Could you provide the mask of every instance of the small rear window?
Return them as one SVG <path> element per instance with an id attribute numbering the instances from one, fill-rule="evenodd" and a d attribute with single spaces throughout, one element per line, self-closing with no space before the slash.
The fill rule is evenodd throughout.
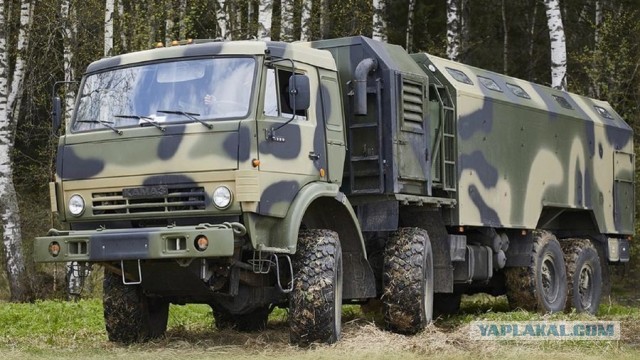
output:
<path id="1" fill-rule="evenodd" d="M 558 95 L 552 95 L 555 99 L 563 108 L 570 109 L 572 110 L 573 108 L 569 102 L 563 97 Z"/>
<path id="2" fill-rule="evenodd" d="M 492 79 L 487 77 L 479 76 L 478 77 L 479 80 L 482 85 L 488 89 L 495 91 L 502 92 L 502 90 L 496 82 Z"/>
<path id="3" fill-rule="evenodd" d="M 509 83 L 506 83 L 507 88 L 509 88 L 513 94 L 519 97 L 527 99 L 531 99 L 530 95 L 521 87 L 517 85 Z"/>
<path id="4" fill-rule="evenodd" d="M 473 85 L 472 81 L 465 73 L 460 70 L 454 69 L 447 67 L 446 68 L 447 72 L 456 80 L 459 82 L 471 85 Z"/>
<path id="5" fill-rule="evenodd" d="M 613 120 L 613 116 L 604 108 L 596 105 L 594 105 L 594 107 L 598 113 L 598 114 L 604 118 Z"/>

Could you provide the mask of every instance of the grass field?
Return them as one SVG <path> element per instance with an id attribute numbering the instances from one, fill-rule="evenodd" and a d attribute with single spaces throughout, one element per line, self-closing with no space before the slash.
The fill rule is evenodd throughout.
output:
<path id="1" fill-rule="evenodd" d="M 621 321 L 622 337 L 621 341 L 472 341 L 468 334 L 469 323 L 474 320 L 509 321 L 538 320 L 594 320 L 595 317 L 576 314 L 560 314 L 545 316 L 521 311 L 506 312 L 506 299 L 478 295 L 463 299 L 462 314 L 439 319 L 420 334 L 413 336 L 396 335 L 383 330 L 377 317 L 363 314 L 358 306 L 344 306 L 343 311 L 343 339 L 335 345 L 317 345 L 305 350 L 289 345 L 285 311 L 276 309 L 270 318 L 268 329 L 260 333 L 240 333 L 233 331 L 218 331 L 213 327 L 210 307 L 201 305 L 171 306 L 168 332 L 165 338 L 149 343 L 125 346 L 110 343 L 105 333 L 101 300 L 84 300 L 77 302 L 46 301 L 29 304 L 0 303 L 0 359 L 100 359 L 104 358 L 163 359 L 187 358 L 191 359 L 222 358 L 332 359 L 337 358 L 362 359 L 422 359 L 431 357 L 461 359 L 505 358 L 509 359 L 538 357 L 572 359 L 621 358 L 640 359 L 640 309 L 634 306 L 625 306 L 606 303 L 601 306 L 597 319 Z"/>

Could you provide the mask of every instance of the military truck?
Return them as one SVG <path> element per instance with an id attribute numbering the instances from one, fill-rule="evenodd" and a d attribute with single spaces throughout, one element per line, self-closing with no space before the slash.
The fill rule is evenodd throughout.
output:
<path id="1" fill-rule="evenodd" d="M 65 226 L 35 240 L 35 259 L 40 262 L 74 262 L 104 266 L 104 314 L 109 340 L 120 342 L 144 341 L 165 334 L 169 304 L 201 303 L 211 305 L 217 327 L 249 331 L 263 329 L 274 306 L 288 308 L 291 343 L 305 345 L 315 341 L 332 343 L 340 338 L 342 304 L 381 303 L 387 329 L 409 335 L 420 331 L 438 314 L 456 312 L 463 293 L 507 294 L 510 306 L 547 313 L 573 308 L 595 314 L 608 282 L 608 264 L 629 261 L 629 241 L 634 229 L 634 157 L 631 130 L 610 104 L 421 53 L 409 55 L 403 48 L 360 36 L 303 43 L 248 41 L 199 41 L 105 58 L 89 65 L 80 85 L 72 119 L 64 125 L 57 152 L 55 180 L 50 183 L 51 209 Z M 54 129 L 61 127 L 60 99 L 54 99 Z"/>

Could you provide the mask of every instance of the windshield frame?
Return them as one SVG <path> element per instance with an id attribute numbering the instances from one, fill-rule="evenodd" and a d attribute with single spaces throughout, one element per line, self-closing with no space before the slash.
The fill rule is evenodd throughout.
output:
<path id="1" fill-rule="evenodd" d="M 213 61 L 217 59 L 253 59 L 253 69 L 251 73 L 251 82 L 248 90 L 249 94 L 246 104 L 246 111 L 242 114 L 230 116 L 216 117 L 202 113 L 198 115 L 198 119 L 209 124 L 214 124 L 217 122 L 222 122 L 248 118 L 255 110 L 255 103 L 257 99 L 256 88 L 260 85 L 258 79 L 260 69 L 262 65 L 258 55 L 248 54 L 224 54 L 220 55 L 215 55 L 195 56 L 180 58 L 170 58 L 166 59 L 141 62 L 103 69 L 99 71 L 89 72 L 84 74 L 80 83 L 74 104 L 73 116 L 67 125 L 68 132 L 73 133 L 83 133 L 110 130 L 102 125 L 87 129 L 78 129 L 79 120 L 89 120 L 80 117 L 81 101 L 87 92 L 82 90 L 86 87 L 87 80 L 96 75 L 116 71 L 149 66 L 191 61 L 209 60 Z M 179 125 L 183 125 L 198 122 L 186 116 L 182 116 L 178 114 L 174 114 L 171 121 L 158 122 L 164 126 L 169 127 Z M 127 125 L 119 125 L 115 120 L 114 128 L 121 129 L 132 129 L 147 125 L 148 123 L 131 124 Z M 118 115 L 128 115 L 145 116 L 148 114 L 122 114 L 112 113 L 111 117 Z M 177 110 L 175 109 L 158 107 L 155 111 L 162 110 Z M 113 119 L 90 119 L 95 120 L 110 121 Z M 126 96 L 133 96 L 129 94 Z"/>

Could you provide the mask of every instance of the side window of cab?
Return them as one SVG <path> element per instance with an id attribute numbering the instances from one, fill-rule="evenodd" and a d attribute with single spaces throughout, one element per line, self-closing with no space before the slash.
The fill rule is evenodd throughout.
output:
<path id="1" fill-rule="evenodd" d="M 267 77 L 266 80 L 264 106 L 263 112 L 266 116 L 281 117 L 285 117 L 289 118 L 294 115 L 289 103 L 289 79 L 294 73 L 285 69 L 275 68 L 269 68 L 266 73 Z M 296 119 L 301 120 L 307 120 L 307 110 L 300 110 L 296 112 Z"/>

